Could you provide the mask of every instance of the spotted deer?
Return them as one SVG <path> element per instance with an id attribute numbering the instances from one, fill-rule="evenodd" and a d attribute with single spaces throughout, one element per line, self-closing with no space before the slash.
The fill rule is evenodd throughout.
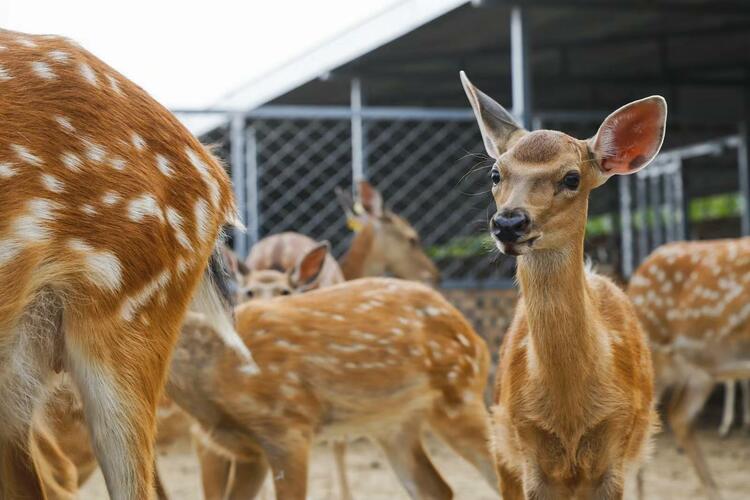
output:
<path id="1" fill-rule="evenodd" d="M 153 497 L 153 452 L 154 416 L 171 350 L 188 305 L 201 312 L 247 376 L 256 370 L 245 344 L 241 343 L 223 306 L 227 296 L 215 249 L 222 225 L 234 219 L 235 210 L 231 187 L 223 168 L 179 122 L 144 91 L 75 43 L 57 36 L 34 36 L 0 29 L 0 214 L 0 402 L 0 498 L 45 498 L 38 472 L 29 452 L 29 428 L 33 412 L 44 402 L 56 372 L 67 371 L 81 394 L 86 420 L 111 499 L 145 499 Z"/>
<path id="2" fill-rule="evenodd" d="M 517 256 L 517 277 L 521 293 L 512 323 L 501 346 L 492 417 L 493 442 L 504 499 L 622 498 L 626 473 L 637 471 L 657 420 L 652 397 L 652 366 L 647 341 L 629 299 L 614 283 L 584 267 L 583 245 L 589 193 L 615 174 L 630 174 L 644 168 L 660 150 L 664 135 L 667 103 L 660 97 L 651 97 L 628 104 L 606 117 L 593 139 L 579 140 L 557 131 L 541 130 L 530 132 L 520 127 L 505 109 L 474 86 L 461 71 L 462 84 L 473 109 L 489 156 L 495 160 L 491 170 L 492 192 L 497 209 L 489 228 L 500 252 Z"/>
<path id="3" fill-rule="evenodd" d="M 232 498 L 253 498 L 270 466 L 278 500 L 305 500 L 309 449 L 316 439 L 328 439 L 343 435 L 370 437 L 382 447 L 391 466 L 412 498 L 451 499 L 451 490 L 433 466 L 422 446 L 421 432 L 429 427 L 479 470 L 492 485 L 498 484 L 487 445 L 488 419 L 482 396 L 489 364 L 487 347 L 459 312 L 438 293 L 419 283 L 383 278 L 367 278 L 288 297 L 247 302 L 236 309 L 237 329 L 260 367 L 259 376 L 238 379 L 236 361 L 198 317 L 186 323 L 173 356 L 167 389 L 171 397 L 200 423 L 207 448 L 237 461 L 245 478 L 243 491 L 232 490 Z M 204 478 L 217 472 L 204 468 Z"/>
<path id="4" fill-rule="evenodd" d="M 672 396 L 667 408 L 666 418 L 678 443 L 690 459 L 708 496 L 714 500 L 721 496 L 695 438 L 693 423 L 717 383 L 750 378 L 750 253 L 750 238 L 743 239 L 671 243 L 658 248 L 640 265 L 630 280 L 628 293 L 636 306 L 639 317 L 650 338 L 654 359 L 657 396 L 669 387 L 673 387 Z"/>

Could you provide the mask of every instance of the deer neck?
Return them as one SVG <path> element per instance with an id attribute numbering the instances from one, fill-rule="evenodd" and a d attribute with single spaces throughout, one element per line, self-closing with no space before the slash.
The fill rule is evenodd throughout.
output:
<path id="1" fill-rule="evenodd" d="M 575 389 L 586 390 L 586 381 L 591 380 L 603 358 L 603 341 L 596 333 L 597 314 L 590 294 L 583 262 L 583 228 L 579 236 L 569 247 L 553 251 L 539 251 L 519 257 L 517 272 L 525 306 L 530 338 L 530 361 L 538 375 L 547 381 L 550 386 L 560 386 L 559 394 L 565 394 L 575 400 Z"/>
<path id="2" fill-rule="evenodd" d="M 340 266 L 345 279 L 350 280 L 357 279 L 365 276 L 369 259 L 372 253 L 375 236 L 375 228 L 372 222 L 366 222 L 360 231 L 355 232 L 349 249 L 339 261 Z"/>

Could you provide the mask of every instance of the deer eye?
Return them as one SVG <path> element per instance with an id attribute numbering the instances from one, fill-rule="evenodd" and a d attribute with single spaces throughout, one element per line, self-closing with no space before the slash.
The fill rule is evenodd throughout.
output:
<path id="1" fill-rule="evenodd" d="M 490 175 L 493 185 L 498 185 L 501 179 L 499 170 L 495 167 L 493 167 L 491 171 Z"/>
<path id="2" fill-rule="evenodd" d="M 249 290 L 249 289 L 245 291 L 245 296 L 248 298 L 252 298 L 254 297 L 254 293 L 253 290 Z"/>
<path id="3" fill-rule="evenodd" d="M 280 295 L 285 296 L 291 295 L 291 291 L 286 289 L 284 289 L 280 291 Z"/>
<path id="4" fill-rule="evenodd" d="M 570 190 L 574 190 L 578 188 L 580 183 L 580 174 L 577 172 L 568 172 L 564 177 L 562 182 L 565 187 Z"/>

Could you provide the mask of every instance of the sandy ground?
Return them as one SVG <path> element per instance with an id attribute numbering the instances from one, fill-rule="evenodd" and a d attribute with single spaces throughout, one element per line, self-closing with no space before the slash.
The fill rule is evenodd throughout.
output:
<path id="1" fill-rule="evenodd" d="M 714 428 L 699 431 L 699 440 L 725 500 L 750 499 L 750 438 L 737 431 L 726 439 L 719 439 Z M 696 476 L 686 457 L 678 452 L 670 434 L 662 433 L 656 439 L 655 453 L 645 476 L 646 499 L 664 500 L 683 499 L 704 499 Z M 377 448 L 365 441 L 358 441 L 350 446 L 347 462 L 353 493 L 356 500 L 391 500 L 408 498 Z M 186 441 L 160 452 L 159 468 L 171 498 L 182 500 L 202 499 L 196 459 Z M 437 467 L 456 492 L 455 500 L 488 500 L 498 498 L 475 470 L 440 443 L 430 440 L 429 448 Z M 308 500 L 332 500 L 338 498 L 332 455 L 327 447 L 322 445 L 315 449 L 312 459 Z M 80 498 L 90 500 L 107 498 L 101 473 L 97 473 L 85 486 Z M 267 482 L 259 498 L 263 500 L 273 500 L 272 486 Z M 625 498 L 635 499 L 634 488 Z"/>

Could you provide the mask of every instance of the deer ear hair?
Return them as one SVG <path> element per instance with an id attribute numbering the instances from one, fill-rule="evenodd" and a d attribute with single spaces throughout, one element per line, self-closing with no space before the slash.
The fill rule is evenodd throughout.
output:
<path id="1" fill-rule="evenodd" d="M 618 109 L 606 118 L 593 138 L 589 139 L 589 147 L 602 173 L 607 176 L 615 174 L 625 175 L 634 173 L 644 168 L 657 156 L 664 139 L 668 105 L 662 96 L 651 96 L 630 103 Z"/>
<path id="2" fill-rule="evenodd" d="M 358 183 L 358 201 L 367 213 L 374 217 L 379 218 L 383 216 L 383 198 L 379 191 L 366 180 L 360 180 Z"/>
<path id="3" fill-rule="evenodd" d="M 496 160 L 503 153 L 519 138 L 527 132 L 518 124 L 513 116 L 502 106 L 473 85 L 464 72 L 460 71 L 460 76 L 463 87 L 472 108 L 481 133 L 487 154 Z"/>
<path id="4" fill-rule="evenodd" d="M 323 269 L 327 256 L 330 250 L 330 243 L 324 240 L 307 252 L 299 261 L 292 270 L 290 277 L 290 281 L 293 287 L 303 290 L 308 289 L 314 285 Z"/>

